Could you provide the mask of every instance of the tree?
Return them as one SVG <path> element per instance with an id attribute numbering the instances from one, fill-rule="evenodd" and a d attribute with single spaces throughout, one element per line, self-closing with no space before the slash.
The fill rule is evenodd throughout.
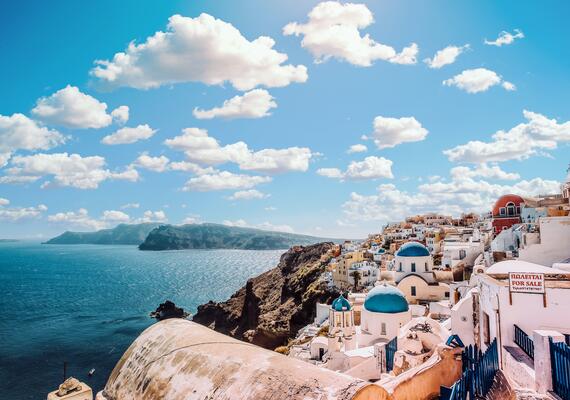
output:
<path id="1" fill-rule="evenodd" d="M 354 271 L 352 272 L 351 272 L 350 276 L 353 277 L 354 281 L 354 289 L 356 290 L 360 281 L 361 277 L 361 275 L 359 271 Z"/>

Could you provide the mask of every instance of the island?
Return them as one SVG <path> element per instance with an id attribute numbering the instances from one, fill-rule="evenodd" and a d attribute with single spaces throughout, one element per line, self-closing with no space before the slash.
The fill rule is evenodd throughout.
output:
<path id="1" fill-rule="evenodd" d="M 93 232 L 77 232 L 67 231 L 60 235 L 45 242 L 45 244 L 64 244 L 68 245 L 75 244 L 88 244 L 111 245 L 138 245 L 142 243 L 150 232 L 160 225 L 157 223 L 142 223 L 140 224 L 120 224 L 114 228 L 110 229 L 105 229 Z"/>
<path id="2" fill-rule="evenodd" d="M 280 232 L 268 231 L 250 228 L 236 227 L 210 223 L 190 224 L 178 226 L 170 225 L 162 225 L 153 229 L 139 246 L 139 250 L 155 250 L 208 249 L 233 249 L 256 250 L 266 250 L 287 249 L 296 245 L 307 245 L 322 242 L 324 239 L 304 235 Z"/>

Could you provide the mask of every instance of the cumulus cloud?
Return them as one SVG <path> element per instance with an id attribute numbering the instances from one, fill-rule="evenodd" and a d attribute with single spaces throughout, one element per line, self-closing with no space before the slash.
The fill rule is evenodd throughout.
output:
<path id="1" fill-rule="evenodd" d="M 18 150 L 25 150 L 29 151 L 40 150 L 47 150 L 65 142 L 65 138 L 57 131 L 41 126 L 35 121 L 22 114 L 16 113 L 11 116 L 6 116 L 0 115 L 0 167 L 4 166 L 10 158 L 12 153 Z"/>
<path id="2" fill-rule="evenodd" d="M 515 180 L 520 179 L 520 175 L 517 173 L 510 173 L 503 170 L 497 165 L 489 166 L 485 163 L 472 168 L 465 166 L 461 166 L 455 167 L 451 169 L 450 173 L 453 179 L 460 179 L 464 177 L 474 178 L 475 177 L 480 177 L 489 179 L 506 180 Z"/>
<path id="3" fill-rule="evenodd" d="M 376 145 L 380 149 L 391 148 L 403 143 L 410 142 L 415 142 L 424 140 L 427 136 L 429 132 L 413 117 L 393 118 L 378 116 L 373 121 L 374 130 L 370 135 Z"/>
<path id="4" fill-rule="evenodd" d="M 235 174 L 228 171 L 222 171 L 212 174 L 206 174 L 194 177 L 193 177 L 187 181 L 183 189 L 185 191 L 196 191 L 200 192 L 222 190 L 235 190 L 250 189 L 257 185 L 269 182 L 272 180 L 270 177 L 239 174 Z"/>
<path id="5" fill-rule="evenodd" d="M 55 223 L 62 224 L 69 227 L 84 228 L 91 230 L 97 230 L 106 228 L 108 226 L 107 222 L 103 221 L 90 217 L 88 212 L 85 208 L 81 208 L 76 211 L 61 212 L 48 216 L 48 221 Z"/>
<path id="6" fill-rule="evenodd" d="M 179 162 L 171 162 L 169 166 L 170 171 L 171 170 L 189 172 L 198 175 L 208 174 L 212 174 L 218 172 L 217 170 L 212 167 L 207 167 L 205 168 L 195 163 L 184 161 Z"/>
<path id="7" fill-rule="evenodd" d="M 109 145 L 128 144 L 134 143 L 138 141 L 148 139 L 154 135 L 158 130 L 152 129 L 149 125 L 145 124 L 143 125 L 139 125 L 136 127 L 126 127 L 118 129 L 117 131 L 111 134 L 104 137 L 101 141 L 101 143 Z"/>
<path id="8" fill-rule="evenodd" d="M 223 118 L 227 119 L 246 118 L 252 119 L 265 117 L 270 115 L 270 110 L 278 106 L 269 92 L 263 89 L 255 89 L 240 96 L 239 95 L 225 101 L 221 107 L 216 107 L 209 110 L 202 110 L 196 107 L 193 111 L 193 115 L 198 119 L 204 119 Z"/>
<path id="9" fill-rule="evenodd" d="M 156 172 L 163 172 L 167 170 L 169 162 L 169 159 L 165 156 L 159 156 L 155 157 L 151 156 L 146 152 L 144 152 L 133 162 L 132 167 L 138 167 L 142 168 Z"/>
<path id="10" fill-rule="evenodd" d="M 294 233 L 294 229 L 290 226 L 285 224 L 274 224 L 266 221 L 260 224 L 250 224 L 243 219 L 239 219 L 234 221 L 228 220 L 223 220 L 222 224 L 233 227 L 244 227 L 272 231 L 290 233 Z"/>
<path id="11" fill-rule="evenodd" d="M 441 68 L 446 65 L 452 64 L 456 61 L 457 57 L 469 48 L 469 44 L 462 46 L 456 46 L 450 45 L 441 50 L 437 51 L 435 55 L 431 58 L 424 59 L 424 61 L 429 67 L 433 69 L 437 69 Z"/>
<path id="12" fill-rule="evenodd" d="M 383 60 L 400 64 L 415 64 L 418 51 L 418 46 L 414 43 L 403 49 L 401 53 L 397 53 L 393 47 L 377 42 L 367 34 L 362 36 L 360 30 L 370 26 L 374 21 L 372 13 L 365 4 L 343 3 L 332 1 L 326 1 L 318 4 L 308 14 L 309 21 L 304 24 L 293 22 L 286 25 L 283 29 L 284 35 L 303 36 L 301 45 L 311 53 L 317 62 L 324 62 L 331 58 L 343 60 L 355 65 L 367 67 L 372 65 L 375 60 Z"/>
<path id="13" fill-rule="evenodd" d="M 23 219 L 37 218 L 41 216 L 43 212 L 47 211 L 47 207 L 43 204 L 33 207 L 7 207 L 10 203 L 8 199 L 0 198 L 0 221 L 4 221 L 13 222 Z"/>
<path id="14" fill-rule="evenodd" d="M 128 209 L 130 208 L 137 209 L 141 206 L 140 205 L 139 203 L 128 203 L 121 206 L 121 209 Z"/>
<path id="15" fill-rule="evenodd" d="M 263 199 L 269 197 L 269 195 L 259 191 L 260 190 L 253 189 L 249 189 L 251 190 L 244 190 L 235 192 L 235 193 L 227 198 L 230 200 L 242 200 Z"/>
<path id="16" fill-rule="evenodd" d="M 383 157 L 370 156 L 361 161 L 352 161 L 344 172 L 336 168 L 322 168 L 317 170 L 317 174 L 330 178 L 334 178 L 344 180 L 365 180 L 374 179 L 393 178 L 392 169 L 393 162 Z"/>
<path id="17" fill-rule="evenodd" d="M 498 197 L 505 194 L 512 193 L 527 196 L 531 196 L 543 193 L 557 193 L 559 189 L 559 182 L 538 178 L 520 181 L 512 185 L 503 185 L 490 183 L 484 180 L 477 180 L 470 176 L 457 175 L 448 181 L 440 180 L 420 185 L 417 192 L 402 191 L 392 184 L 379 185 L 376 194 L 370 195 L 363 195 L 353 192 L 348 200 L 342 205 L 345 218 L 350 221 L 379 221 L 384 223 L 390 221 L 401 220 L 407 216 L 430 212 L 435 212 L 458 215 L 464 212 L 475 212 L 479 213 L 489 211 Z"/>
<path id="18" fill-rule="evenodd" d="M 79 154 L 57 153 L 49 154 L 40 153 L 28 156 L 16 156 L 11 159 L 11 168 L 6 169 L 7 177 L 25 177 L 25 179 L 35 178 L 35 180 L 45 176 L 53 176 L 53 182 L 44 182 L 42 187 L 53 186 L 68 186 L 83 189 L 94 189 L 98 187 L 100 183 L 106 180 L 118 180 L 137 181 L 139 177 L 137 171 L 133 169 L 129 169 L 119 172 L 114 172 L 104 167 L 106 163 L 104 158 L 99 156 L 93 156 L 83 157 Z"/>
<path id="19" fill-rule="evenodd" d="M 126 223 L 130 221 L 130 216 L 127 214 L 121 211 L 115 210 L 107 210 L 105 211 L 104 211 L 102 216 L 102 220 L 111 223 Z"/>
<path id="20" fill-rule="evenodd" d="M 142 217 L 135 220 L 136 223 L 163 222 L 167 222 L 168 220 L 167 216 L 163 210 L 154 211 L 150 210 L 148 210 L 144 212 Z"/>
<path id="21" fill-rule="evenodd" d="M 477 140 L 443 151 L 450 161 L 474 163 L 497 162 L 515 159 L 520 160 L 550 150 L 556 149 L 559 142 L 570 142 L 570 121 L 559 123 L 554 119 L 549 119 L 544 115 L 525 110 L 523 114 L 527 122 L 519 124 L 507 131 L 500 130 L 492 135 L 492 141 L 486 142 Z"/>
<path id="22" fill-rule="evenodd" d="M 509 32 L 505 31 L 500 32 L 496 40 L 492 41 L 485 39 L 485 44 L 500 47 L 504 45 L 509 45 L 513 43 L 517 39 L 521 39 L 525 37 L 523 32 L 519 29 L 515 29 L 514 34 Z"/>
<path id="23" fill-rule="evenodd" d="M 92 128 L 96 129 L 105 127 L 111 124 L 113 119 L 112 115 L 107 113 L 107 104 L 101 102 L 89 95 L 82 93 L 77 87 L 69 85 L 48 97 L 43 97 L 37 100 L 36 107 L 32 109 L 32 114 L 38 119 L 47 124 L 63 126 L 75 129 L 83 129 Z M 114 111 L 117 118 L 124 115 L 124 109 L 120 108 Z"/>
<path id="24" fill-rule="evenodd" d="M 502 83 L 502 86 L 505 90 L 512 91 L 516 89 L 515 85 L 507 81 L 504 81 L 496 72 L 483 68 L 465 70 L 459 74 L 442 82 L 447 86 L 455 86 L 460 89 L 472 94 L 486 91 L 492 87 Z"/>
<path id="25" fill-rule="evenodd" d="M 129 112 L 130 110 L 128 106 L 119 106 L 111 112 L 111 114 L 112 120 L 121 125 L 125 124 L 129 119 Z"/>
<path id="26" fill-rule="evenodd" d="M 367 146 L 366 146 L 362 144 L 353 144 L 355 145 L 351 145 L 347 151 L 348 154 L 358 153 L 365 152 L 368 150 Z"/>
<path id="27" fill-rule="evenodd" d="M 242 141 L 223 146 L 214 138 L 209 136 L 207 130 L 196 128 L 186 128 L 180 136 L 168 139 L 164 143 L 170 148 L 184 152 L 188 160 L 194 163 L 212 165 L 221 164 L 230 162 L 239 165 L 239 169 L 271 173 L 277 173 L 291 171 L 298 171 L 305 172 L 308 168 L 310 159 L 313 155 L 309 148 L 293 147 L 282 149 L 265 149 L 258 151 L 249 150 L 247 144 Z"/>
<path id="28" fill-rule="evenodd" d="M 95 68 L 91 70 L 91 75 L 104 85 L 111 87 L 127 86 L 142 89 L 156 88 L 162 85 L 184 82 L 202 82 L 209 85 L 219 85 L 229 81 L 237 90 L 250 90 L 257 86 L 276 87 L 283 87 L 295 82 L 305 82 L 308 76 L 306 66 L 286 64 L 288 56 L 273 49 L 276 41 L 264 35 L 250 42 L 231 24 L 215 18 L 207 14 L 202 14 L 198 17 L 192 18 L 175 15 L 169 18 L 167 30 L 157 32 L 143 43 L 139 44 L 131 42 L 126 50 L 115 54 L 112 60 L 97 60 Z"/>

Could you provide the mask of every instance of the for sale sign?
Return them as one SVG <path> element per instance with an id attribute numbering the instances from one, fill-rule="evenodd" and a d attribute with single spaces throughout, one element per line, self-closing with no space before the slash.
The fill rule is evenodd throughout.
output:
<path id="1" fill-rule="evenodd" d="M 513 272 L 509 272 L 509 288 L 510 292 L 516 293 L 520 293 L 545 294 L 544 273 L 531 273 Z"/>

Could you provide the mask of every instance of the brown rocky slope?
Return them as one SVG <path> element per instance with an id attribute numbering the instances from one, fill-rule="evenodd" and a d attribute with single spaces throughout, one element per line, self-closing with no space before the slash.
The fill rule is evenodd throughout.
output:
<path id="1" fill-rule="evenodd" d="M 304 247 L 298 246 L 292 248 L 282 255 L 278 266 L 256 277 L 249 279 L 245 286 L 232 295 L 229 300 L 219 303 L 212 302 L 199 306 L 192 320 L 224 334 L 270 349 L 286 344 L 288 340 L 294 337 L 299 329 L 313 321 L 315 314 L 315 306 L 317 302 L 330 302 L 339 294 L 333 289 L 328 288 L 320 278 L 325 269 L 334 244 L 326 242 Z"/>

